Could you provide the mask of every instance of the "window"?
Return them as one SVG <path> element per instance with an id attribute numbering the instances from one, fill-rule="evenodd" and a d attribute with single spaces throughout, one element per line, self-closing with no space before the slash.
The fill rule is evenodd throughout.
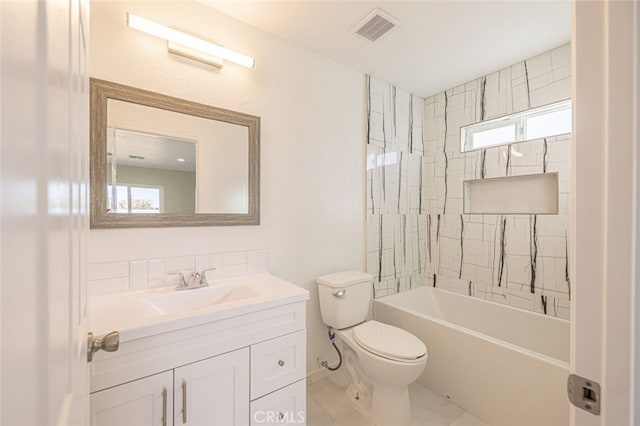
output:
<path id="1" fill-rule="evenodd" d="M 571 100 L 564 101 L 491 120 L 481 122 L 461 128 L 461 148 L 462 152 L 525 141 L 565 134 L 571 132 L 572 118 L 572 107 Z"/>
<path id="2" fill-rule="evenodd" d="M 161 187 L 154 187 L 127 185 L 116 185 L 118 186 L 107 185 L 107 208 L 108 212 L 117 213 L 145 213 L 149 214 L 156 213 L 161 213 Z"/>

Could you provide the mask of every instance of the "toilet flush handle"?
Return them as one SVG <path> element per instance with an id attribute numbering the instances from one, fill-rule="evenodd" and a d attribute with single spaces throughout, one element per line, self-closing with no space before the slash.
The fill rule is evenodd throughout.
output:
<path id="1" fill-rule="evenodd" d="M 346 293 L 346 289 L 341 289 L 333 293 L 334 296 L 340 298 L 344 297 Z"/>

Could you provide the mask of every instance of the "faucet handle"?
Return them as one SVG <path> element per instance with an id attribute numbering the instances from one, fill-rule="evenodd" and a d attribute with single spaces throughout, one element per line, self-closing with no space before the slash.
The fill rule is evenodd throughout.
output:
<path id="1" fill-rule="evenodd" d="M 204 282 L 200 273 L 196 272 L 192 272 L 190 276 L 189 280 L 187 284 L 188 288 L 197 288 L 203 286 Z"/>
<path id="2" fill-rule="evenodd" d="M 208 284 L 208 282 L 206 276 L 206 272 L 216 270 L 216 267 L 212 267 L 210 268 L 204 269 L 204 270 L 200 272 L 201 280 L 202 283 L 207 284 Z"/>
<path id="3" fill-rule="evenodd" d="M 167 275 L 170 276 L 179 276 L 179 283 L 177 288 L 185 288 L 188 286 L 184 275 L 182 272 L 178 271 L 174 272 L 168 272 Z"/>

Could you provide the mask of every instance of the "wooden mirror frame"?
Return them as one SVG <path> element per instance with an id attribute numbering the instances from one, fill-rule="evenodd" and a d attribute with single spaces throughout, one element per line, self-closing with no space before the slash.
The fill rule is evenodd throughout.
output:
<path id="1" fill-rule="evenodd" d="M 216 226 L 259 225 L 260 150 L 260 117 L 193 102 L 107 81 L 90 78 L 90 177 L 91 199 L 90 225 L 91 229 L 102 228 L 184 227 L 184 226 Z M 166 213 L 152 214 L 108 213 L 106 208 L 107 164 L 107 99 L 118 100 L 239 125 L 248 127 L 248 213 L 208 213 L 178 214 Z"/>

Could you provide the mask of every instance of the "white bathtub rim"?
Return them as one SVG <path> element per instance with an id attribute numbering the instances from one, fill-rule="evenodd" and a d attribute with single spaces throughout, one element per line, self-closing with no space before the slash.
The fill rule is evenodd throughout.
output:
<path id="1" fill-rule="evenodd" d="M 435 291 L 475 301 L 486 303 L 495 306 L 497 306 L 522 313 L 530 314 L 547 320 L 563 322 L 570 326 L 570 320 L 541 313 L 493 301 L 475 297 L 449 290 L 423 285 L 424 286 L 415 287 L 411 289 L 397 293 L 386 295 L 374 300 L 393 306 L 391 303 L 381 301 L 387 298 L 391 299 L 395 298 L 399 298 L 403 296 L 408 292 L 419 289 L 425 289 L 429 291 Z"/>
<path id="2" fill-rule="evenodd" d="M 569 369 L 570 365 L 569 363 L 535 351 L 505 341 L 458 325 L 421 312 L 416 311 L 412 309 L 402 308 L 388 303 L 382 302 L 378 299 L 374 302 L 384 304 L 393 308 L 407 312 L 416 316 L 426 318 L 438 324 L 475 337 L 514 351 L 519 352 L 536 359 L 564 369 Z M 429 345 L 426 341 L 427 351 L 429 351 Z M 374 318 L 375 316 L 375 306 L 374 308 Z"/>

